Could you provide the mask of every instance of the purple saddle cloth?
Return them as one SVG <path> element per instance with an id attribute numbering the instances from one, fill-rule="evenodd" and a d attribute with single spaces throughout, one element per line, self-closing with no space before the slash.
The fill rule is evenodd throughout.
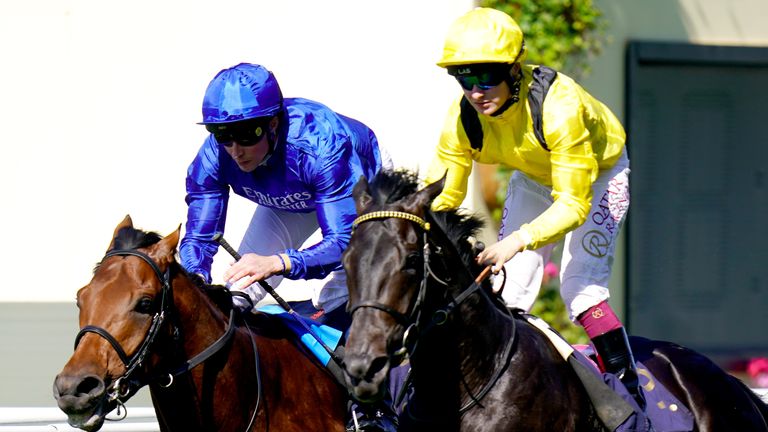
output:
<path id="1" fill-rule="evenodd" d="M 590 346 L 578 345 L 574 354 L 579 361 L 588 365 L 611 388 L 633 407 L 636 412 L 613 432 L 690 432 L 694 430 L 694 418 L 691 412 L 672 394 L 663 385 L 641 361 L 636 362 L 640 382 L 646 401 L 646 408 L 644 413 L 639 407 L 626 388 L 615 375 L 607 373 L 601 373 L 589 356 L 594 354 Z M 642 347 L 636 347 L 633 343 L 633 349 Z"/>

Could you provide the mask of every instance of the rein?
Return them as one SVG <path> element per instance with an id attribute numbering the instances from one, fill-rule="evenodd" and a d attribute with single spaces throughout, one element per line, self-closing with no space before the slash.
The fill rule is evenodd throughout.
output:
<path id="1" fill-rule="evenodd" d="M 477 292 L 484 293 L 481 289 L 481 282 L 489 276 L 491 268 L 487 267 L 474 279 L 473 283 L 463 290 L 456 298 L 452 298 L 445 306 L 434 311 L 431 320 L 420 332 L 418 327 L 421 320 L 421 307 L 426 295 L 427 283 L 430 277 L 442 285 L 448 286 L 448 284 L 436 276 L 430 267 L 430 248 L 429 235 L 432 225 L 424 219 L 410 213 L 397 211 L 375 211 L 360 216 L 353 221 L 353 231 L 358 225 L 369 221 L 395 218 L 409 221 L 418 225 L 423 232 L 424 270 L 416 301 L 412 307 L 410 314 L 406 315 L 385 304 L 374 301 L 368 301 L 362 302 L 350 308 L 350 315 L 360 308 L 374 308 L 385 312 L 392 316 L 395 320 L 406 328 L 403 338 L 402 347 L 391 355 L 392 359 L 402 356 L 412 356 L 415 351 L 418 340 L 408 343 L 414 328 L 419 335 L 426 335 L 432 328 L 446 323 L 451 313 L 465 300 L 471 295 Z M 503 357 L 504 361 L 503 365 L 495 370 L 494 374 L 478 394 L 474 395 L 467 389 L 470 401 L 460 408 L 459 413 L 463 414 L 482 400 L 493 387 L 507 368 L 517 339 L 515 319 L 509 311 L 505 310 L 512 323 L 512 332 L 504 349 Z M 397 399 L 401 400 L 410 382 L 409 378 Z M 436 247 L 438 255 L 440 249 Z"/>
<path id="2" fill-rule="evenodd" d="M 87 325 L 80 329 L 75 339 L 74 348 L 76 349 L 83 336 L 88 333 L 94 333 L 105 339 L 112 347 L 118 355 L 126 368 L 122 376 L 113 382 L 108 392 L 108 400 L 123 403 L 121 399 L 126 397 L 146 384 L 137 379 L 131 380 L 137 368 L 141 366 L 158 334 L 161 327 L 166 317 L 166 313 L 170 314 L 173 298 L 170 280 L 170 266 L 163 273 L 156 262 L 145 253 L 134 250 L 110 250 L 101 261 L 113 256 L 134 256 L 139 258 L 150 266 L 158 278 L 162 286 L 162 294 L 160 311 L 153 316 L 151 325 L 143 341 L 135 353 L 129 357 L 118 341 L 104 328 L 91 325 Z M 162 387 L 167 388 L 171 386 L 176 376 L 187 372 L 211 357 L 230 341 L 235 331 L 234 320 L 234 307 L 230 312 L 229 319 L 224 334 L 204 350 L 168 373 L 159 375 L 158 377 L 167 377 L 168 382 L 158 384 Z"/>

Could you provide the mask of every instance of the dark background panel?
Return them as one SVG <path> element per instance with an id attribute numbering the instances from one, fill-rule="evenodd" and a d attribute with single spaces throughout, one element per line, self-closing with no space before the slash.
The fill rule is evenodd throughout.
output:
<path id="1" fill-rule="evenodd" d="M 768 354 L 768 181 L 768 116 L 764 107 L 768 100 L 768 48 L 723 47 L 635 42 L 628 45 L 627 68 L 627 130 L 632 172 L 631 183 L 632 200 L 627 225 L 627 324 L 633 334 L 674 341 L 721 359 Z"/>

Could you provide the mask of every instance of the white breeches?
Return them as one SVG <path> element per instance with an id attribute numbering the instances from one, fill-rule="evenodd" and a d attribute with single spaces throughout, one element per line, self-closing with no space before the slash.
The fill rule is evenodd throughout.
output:
<path id="1" fill-rule="evenodd" d="M 629 205 L 629 163 L 625 150 L 618 162 L 610 170 L 602 172 L 593 185 L 592 205 L 586 222 L 565 236 L 560 275 L 560 292 L 571 319 L 575 321 L 577 316 L 591 307 L 609 298 L 608 286 L 618 233 Z M 529 311 L 539 293 L 543 277 L 544 268 L 550 257 L 555 244 L 548 244 L 536 250 L 526 250 L 518 254 L 505 264 L 506 278 L 502 294 L 506 304 Z M 501 239 L 518 229 L 523 224 L 531 221 L 552 205 L 551 187 L 544 186 L 516 170 L 510 178 L 505 201 L 499 237 Z M 500 276 L 495 278 L 495 284 L 500 284 L 504 278 Z"/>

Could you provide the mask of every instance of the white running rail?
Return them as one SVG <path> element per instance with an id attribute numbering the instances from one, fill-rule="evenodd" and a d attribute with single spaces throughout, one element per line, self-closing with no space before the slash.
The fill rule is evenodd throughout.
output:
<path id="1" fill-rule="evenodd" d="M 75 432 L 82 431 L 68 425 L 64 413 L 56 407 L 0 407 L 0 432 Z M 127 417 L 120 421 L 106 421 L 100 431 L 109 432 L 160 432 L 154 409 L 150 407 L 129 407 Z M 116 418 L 114 410 L 107 418 Z"/>
<path id="2" fill-rule="evenodd" d="M 756 389 L 751 389 L 760 396 L 762 400 L 768 404 L 768 388 L 754 388 Z"/>
<path id="3" fill-rule="evenodd" d="M 77 432 L 81 430 L 73 428 L 66 423 L 66 416 L 57 408 L 31 408 L 27 407 L 15 408 L 0 407 L 0 432 Z M 153 407 L 130 407 L 126 418 L 120 421 L 106 421 L 100 431 L 109 432 L 160 432 Z M 768 403 L 768 388 L 754 388 L 753 391 L 760 396 L 762 400 Z M 107 418 L 115 418 L 114 412 Z"/>

